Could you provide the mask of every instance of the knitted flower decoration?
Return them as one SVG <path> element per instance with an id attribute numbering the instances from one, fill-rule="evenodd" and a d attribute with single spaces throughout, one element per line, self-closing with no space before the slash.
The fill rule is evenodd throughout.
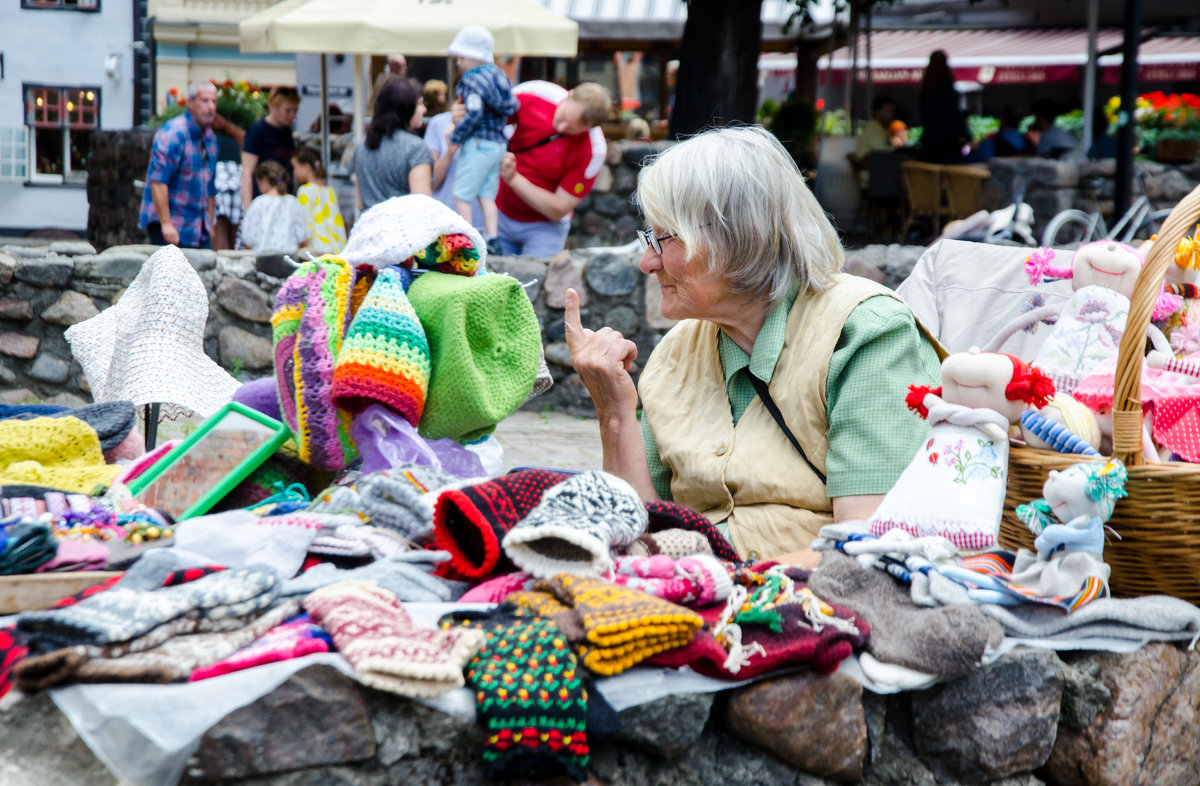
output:
<path id="1" fill-rule="evenodd" d="M 464 234 L 456 233 L 442 235 L 423 249 L 418 251 L 404 263 L 404 267 L 414 267 L 437 270 L 444 273 L 468 276 L 473 276 L 477 271 L 479 260 L 479 254 L 471 240 Z"/>

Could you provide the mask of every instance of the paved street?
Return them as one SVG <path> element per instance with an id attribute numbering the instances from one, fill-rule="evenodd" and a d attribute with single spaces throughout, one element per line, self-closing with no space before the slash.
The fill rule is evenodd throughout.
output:
<path id="1" fill-rule="evenodd" d="M 599 469 L 602 463 L 602 454 L 597 420 L 581 418 L 557 412 L 533 412 L 521 410 L 514 413 L 499 424 L 494 434 L 504 449 L 504 467 L 535 466 L 574 470 Z"/>

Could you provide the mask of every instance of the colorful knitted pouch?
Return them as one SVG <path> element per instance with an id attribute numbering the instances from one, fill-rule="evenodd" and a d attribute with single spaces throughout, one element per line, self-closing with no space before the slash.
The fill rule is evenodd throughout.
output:
<path id="1" fill-rule="evenodd" d="M 468 277 L 428 271 L 415 280 L 407 293 L 428 338 L 432 368 L 427 399 L 418 432 L 429 440 L 447 437 L 461 441 L 473 441 L 489 434 L 498 422 L 508 416 L 530 396 L 537 373 L 541 351 L 540 327 L 528 296 L 515 277 L 497 274 Z"/>
<path id="2" fill-rule="evenodd" d="M 476 708 L 487 734 L 483 755 L 486 779 L 495 780 L 520 777 L 541 779 L 564 774 L 579 782 L 585 778 L 589 755 L 587 732 L 588 691 L 583 683 L 583 673 L 565 639 L 551 620 L 506 605 L 477 619 L 466 615 L 448 615 L 441 620 L 442 629 L 477 628 L 487 637 L 482 651 L 466 665 L 466 682 L 475 691 Z"/>
<path id="3" fill-rule="evenodd" d="M 479 263 L 479 254 L 470 238 L 464 234 L 457 233 L 441 235 L 426 247 L 416 252 L 403 266 L 434 270 L 444 273 L 465 276 L 473 276 L 477 271 Z"/>
<path id="4" fill-rule="evenodd" d="M 453 557 L 438 570 L 438 574 L 451 578 L 479 581 L 496 574 L 516 570 L 501 548 L 502 538 L 539 503 L 546 490 L 567 478 L 568 474 L 543 470 L 522 470 L 474 485 L 443 491 L 438 497 L 434 510 L 434 547 L 448 551 Z"/>
<path id="5" fill-rule="evenodd" d="M 402 415 L 415 427 L 421 418 L 429 388 L 430 366 L 429 345 L 422 327 L 405 293 L 398 268 L 389 267 L 381 270 L 351 324 L 336 360 L 333 373 L 332 396 L 336 406 L 355 415 L 372 403 L 381 403 Z"/>
<path id="6" fill-rule="evenodd" d="M 281 410 L 285 420 L 295 434 L 301 458 L 323 469 L 340 470 L 355 456 L 355 450 L 349 434 L 351 415 L 336 408 L 331 400 L 334 367 L 350 317 L 350 296 L 354 281 L 354 272 L 349 263 L 335 257 L 327 256 L 303 264 L 285 281 L 276 296 L 272 321 L 276 376 L 278 381 Z"/>

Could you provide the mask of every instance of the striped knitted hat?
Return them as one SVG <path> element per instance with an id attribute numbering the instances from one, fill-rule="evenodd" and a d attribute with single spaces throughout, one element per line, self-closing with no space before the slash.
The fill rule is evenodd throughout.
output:
<path id="1" fill-rule="evenodd" d="M 271 320 L 280 403 L 284 419 L 295 434 L 301 458 L 323 469 L 340 470 L 353 458 L 356 452 L 349 434 L 350 414 L 339 410 L 333 405 L 331 393 L 335 360 L 338 356 L 349 319 L 350 297 L 354 281 L 354 270 L 347 262 L 331 255 L 302 264 L 283 284 L 276 296 Z"/>
<path id="2" fill-rule="evenodd" d="M 430 368 L 430 352 L 425 333 L 404 291 L 400 270 L 389 266 L 380 272 L 353 319 L 334 367 L 332 391 L 334 405 L 355 415 L 372 403 L 381 403 L 402 415 L 415 427 L 421 418 L 429 388 Z"/>

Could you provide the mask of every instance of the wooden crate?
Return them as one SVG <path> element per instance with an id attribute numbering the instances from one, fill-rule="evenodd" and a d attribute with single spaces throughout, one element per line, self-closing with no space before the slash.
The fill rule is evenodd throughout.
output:
<path id="1" fill-rule="evenodd" d="M 59 600 L 119 575 L 121 572 L 101 571 L 82 571 L 61 573 L 25 574 L 0 577 L 0 614 L 12 614 L 22 611 L 39 610 L 51 607 Z"/>

